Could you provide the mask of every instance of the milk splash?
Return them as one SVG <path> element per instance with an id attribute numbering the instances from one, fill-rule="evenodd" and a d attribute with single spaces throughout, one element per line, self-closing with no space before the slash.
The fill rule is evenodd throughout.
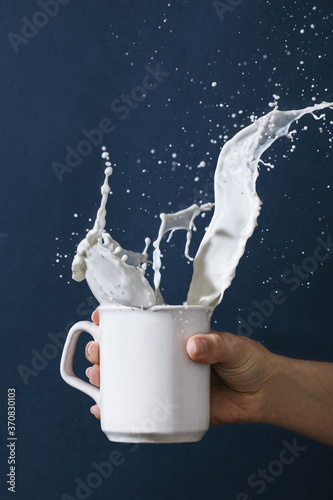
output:
<path id="1" fill-rule="evenodd" d="M 239 132 L 224 145 L 219 156 L 214 178 L 215 206 L 214 214 L 197 252 L 193 264 L 193 275 L 188 294 L 186 304 L 215 307 L 221 302 L 224 292 L 233 279 L 237 265 L 245 250 L 246 243 L 256 227 L 261 203 L 256 191 L 256 182 L 258 175 L 258 166 L 261 155 L 279 138 L 287 135 L 291 124 L 309 112 L 317 119 L 325 116 L 316 117 L 313 112 L 326 108 L 333 108 L 333 103 L 323 103 L 298 110 L 280 111 L 276 108 Z M 174 214 L 161 214 L 161 224 L 157 239 L 153 244 L 154 291 L 145 277 L 150 240 L 146 238 L 144 252 L 138 253 L 125 250 L 105 231 L 106 202 L 110 190 L 108 179 L 112 172 L 108 154 L 105 150 L 102 156 L 106 159 L 105 181 L 101 189 L 102 199 L 93 228 L 80 243 L 72 265 L 73 277 L 76 281 L 82 281 L 85 277 L 93 294 L 100 303 L 145 308 L 165 303 L 159 290 L 161 275 L 161 257 L 160 246 L 163 236 L 170 232 L 168 242 L 174 231 L 180 229 L 187 230 L 185 254 L 190 261 L 189 249 L 194 220 L 201 212 L 213 209 L 213 204 L 195 205 Z"/>
<path id="2" fill-rule="evenodd" d="M 106 222 L 106 204 L 110 189 L 108 179 L 112 172 L 112 168 L 109 164 L 105 170 L 105 179 L 101 189 L 102 199 L 93 228 L 79 244 L 72 265 L 73 280 L 82 281 L 85 277 L 93 294 L 100 304 L 111 303 L 119 305 L 149 308 L 157 303 L 154 292 L 144 276 L 146 264 L 148 258 L 147 249 L 151 241 L 146 237 L 145 247 L 142 253 L 131 252 L 126 250 L 104 230 Z M 107 159 L 106 163 L 110 163 L 108 154 L 104 151 L 103 156 Z"/>

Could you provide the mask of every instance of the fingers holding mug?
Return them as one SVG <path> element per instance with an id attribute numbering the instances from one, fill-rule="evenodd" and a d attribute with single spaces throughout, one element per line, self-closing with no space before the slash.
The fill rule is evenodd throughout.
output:
<path id="1" fill-rule="evenodd" d="M 99 342 L 95 341 L 90 341 L 86 346 L 85 352 L 85 356 L 88 361 L 92 364 L 99 364 Z"/>
<path id="2" fill-rule="evenodd" d="M 99 312 L 97 307 L 92 314 L 91 317 L 92 321 L 97 325 L 99 325 Z"/>
<path id="3" fill-rule="evenodd" d="M 89 378 L 89 382 L 93 385 L 97 386 L 98 388 L 100 385 L 100 369 L 99 365 L 96 364 L 91 367 L 88 367 L 85 373 L 88 378 Z"/>
<path id="4" fill-rule="evenodd" d="M 85 353 L 86 359 L 94 365 L 87 368 L 86 372 L 86 376 L 89 378 L 89 382 L 93 385 L 100 387 L 100 378 L 99 355 L 99 343 L 95 341 L 90 341 L 86 346 Z M 97 404 L 90 407 L 90 412 L 98 419 L 100 419 L 100 410 Z M 95 323 L 98 324 L 98 317 L 95 316 Z M 97 310 L 95 311 L 98 314 Z"/>
<path id="5" fill-rule="evenodd" d="M 94 405 L 90 408 L 90 412 L 99 420 L 100 420 L 100 410 L 98 405 L 96 404 Z"/>

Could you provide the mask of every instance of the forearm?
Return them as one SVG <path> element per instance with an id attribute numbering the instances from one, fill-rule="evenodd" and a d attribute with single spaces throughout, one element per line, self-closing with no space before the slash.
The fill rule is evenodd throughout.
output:
<path id="1" fill-rule="evenodd" d="M 333 447 L 333 364 L 327 363 L 298 360 L 274 355 L 272 376 L 268 384 L 267 396 L 263 412 L 263 423 L 273 424 L 288 429 L 329 445 Z"/>

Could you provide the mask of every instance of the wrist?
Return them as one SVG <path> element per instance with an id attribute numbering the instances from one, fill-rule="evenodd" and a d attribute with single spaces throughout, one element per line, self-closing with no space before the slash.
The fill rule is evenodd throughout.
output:
<path id="1" fill-rule="evenodd" d="M 333 403 L 332 399 L 333 389 L 333 364 L 313 361 L 300 360 L 277 355 L 265 350 L 262 358 L 263 382 L 259 390 L 254 395 L 253 405 L 248 415 L 248 423 L 257 423 L 273 425 L 284 428 L 318 441 L 333 446 Z"/>
<path id="2" fill-rule="evenodd" d="M 286 384 L 285 379 L 285 373 L 288 371 L 285 365 L 288 361 L 288 358 L 274 354 L 261 345 L 256 342 L 255 349 L 256 354 L 255 359 L 256 373 L 252 381 L 252 386 L 247 395 L 244 414 L 240 416 L 242 420 L 237 423 L 256 423 L 278 425 L 279 415 L 281 411 L 281 391 L 283 394 L 283 388 Z"/>
<path id="3" fill-rule="evenodd" d="M 288 414 L 292 413 L 294 407 L 297 414 L 297 390 L 295 390 L 295 385 L 291 375 L 291 366 L 292 361 L 297 361 L 286 357 L 275 354 L 265 349 L 263 360 L 262 359 L 264 376 L 262 385 L 257 394 L 257 404 L 251 420 L 254 423 L 268 424 L 280 426 L 284 426 Z"/>
<path id="4" fill-rule="evenodd" d="M 269 363 L 267 379 L 262 389 L 261 402 L 261 406 L 258 415 L 258 423 L 277 425 L 282 425 L 286 410 L 290 411 L 290 405 L 291 401 L 289 392 L 291 387 L 291 382 L 288 375 L 288 365 L 290 361 L 288 358 L 271 353 L 270 352 L 266 363 Z"/>
<path id="5" fill-rule="evenodd" d="M 311 419 L 310 414 L 315 407 L 318 419 L 320 416 L 320 398 L 313 393 L 311 377 L 311 372 L 313 367 L 316 363 L 300 360 L 272 354 L 271 359 L 271 375 L 268 380 L 267 384 L 264 388 L 264 398 L 265 402 L 262 407 L 261 418 L 260 423 L 269 424 L 285 428 L 300 433 L 304 433 L 307 425 L 305 422 Z"/>

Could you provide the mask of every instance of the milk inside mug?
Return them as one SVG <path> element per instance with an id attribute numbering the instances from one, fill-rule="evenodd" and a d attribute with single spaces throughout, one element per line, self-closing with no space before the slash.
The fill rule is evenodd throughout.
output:
<path id="1" fill-rule="evenodd" d="M 210 332 L 211 309 L 203 306 L 157 306 L 147 309 L 99 305 L 100 327 L 88 321 L 77 322 L 69 331 L 61 359 L 61 375 L 67 383 L 91 396 L 101 408 L 101 428 L 110 441 L 125 442 L 160 443 L 193 442 L 201 439 L 209 427 L 210 399 L 210 366 L 196 363 L 190 359 L 186 351 L 186 342 L 192 335 Z M 89 332 L 95 340 L 100 342 L 100 389 L 76 377 L 73 371 L 73 359 L 78 338 L 82 332 Z"/>

